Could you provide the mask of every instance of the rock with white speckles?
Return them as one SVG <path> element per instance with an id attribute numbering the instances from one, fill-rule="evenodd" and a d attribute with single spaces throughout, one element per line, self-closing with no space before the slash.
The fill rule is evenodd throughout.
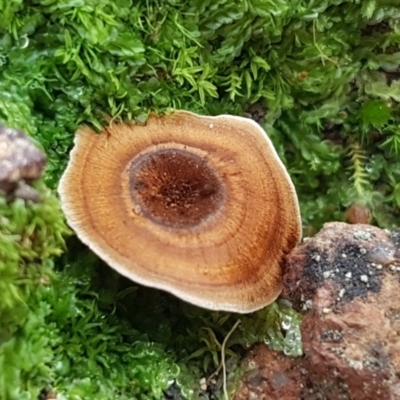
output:
<path id="1" fill-rule="evenodd" d="M 400 399 L 400 272 L 392 266 L 400 262 L 399 232 L 388 233 L 378 228 L 367 225 L 351 225 L 343 223 L 329 223 L 324 226 L 320 233 L 297 248 L 288 258 L 283 296 L 293 301 L 295 307 L 305 313 L 302 330 L 305 358 L 301 362 L 309 373 L 309 386 L 302 394 L 303 398 L 308 398 L 306 392 L 319 393 L 321 399 L 339 400 Z M 312 309 L 303 307 L 307 301 L 312 303 Z"/>
<path id="2" fill-rule="evenodd" d="M 367 225 L 353 225 L 342 223 L 328 223 L 316 236 L 305 241 L 288 256 L 284 281 L 283 297 L 293 302 L 294 307 L 304 314 L 302 329 L 304 357 L 291 358 L 260 345 L 249 351 L 243 365 L 245 373 L 233 400 L 400 400 L 400 230 L 389 232 Z"/>

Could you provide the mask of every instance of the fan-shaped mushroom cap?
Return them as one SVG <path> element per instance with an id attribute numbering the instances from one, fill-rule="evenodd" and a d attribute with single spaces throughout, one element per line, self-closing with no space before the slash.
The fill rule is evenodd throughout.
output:
<path id="1" fill-rule="evenodd" d="M 86 127 L 80 129 L 77 133 L 69 164 L 60 182 L 59 189 L 63 208 L 69 223 L 80 239 L 113 268 L 138 283 L 167 291 L 186 301 L 205 308 L 245 313 L 259 309 L 275 300 L 281 291 L 282 259 L 299 241 L 301 236 L 301 223 L 297 197 L 291 180 L 268 137 L 260 126 L 250 119 L 226 115 L 214 117 L 201 116 L 185 111 L 177 111 L 170 115 L 150 117 L 145 126 L 122 124 L 112 124 L 99 134 Z"/>

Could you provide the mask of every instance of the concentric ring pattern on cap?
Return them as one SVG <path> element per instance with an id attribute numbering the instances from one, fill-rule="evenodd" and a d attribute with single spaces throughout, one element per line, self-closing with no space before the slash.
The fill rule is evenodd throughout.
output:
<path id="1" fill-rule="evenodd" d="M 137 283 L 167 291 L 184 300 L 205 308 L 243 313 L 255 311 L 274 301 L 281 291 L 283 257 L 301 240 L 301 221 L 297 196 L 291 180 L 266 133 L 258 124 L 247 118 L 225 115 L 213 117 L 203 116 L 184 111 L 176 111 L 171 114 L 162 116 L 152 115 L 144 126 L 113 122 L 99 134 L 84 126 L 77 132 L 69 163 L 59 184 L 59 193 L 67 221 L 81 240 L 114 269 Z"/>

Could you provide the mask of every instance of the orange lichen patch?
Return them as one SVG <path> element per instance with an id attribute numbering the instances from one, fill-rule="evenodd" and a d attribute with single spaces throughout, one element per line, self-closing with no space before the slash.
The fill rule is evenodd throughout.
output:
<path id="1" fill-rule="evenodd" d="M 69 223 L 83 242 L 121 274 L 141 284 L 168 291 L 184 300 L 205 308 L 238 312 L 249 312 L 259 309 L 273 301 L 281 291 L 283 257 L 299 242 L 301 235 L 301 223 L 297 198 L 292 182 L 268 137 L 259 125 L 249 119 L 227 115 L 215 117 L 200 116 L 186 111 L 177 111 L 170 115 L 160 116 L 152 115 L 145 126 L 112 123 L 98 135 L 85 126 L 77 132 L 69 164 L 60 182 L 59 189 L 63 208 Z"/>

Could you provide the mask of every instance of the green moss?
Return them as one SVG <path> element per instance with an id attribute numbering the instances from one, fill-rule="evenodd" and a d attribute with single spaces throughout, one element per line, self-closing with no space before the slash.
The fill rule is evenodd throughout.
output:
<path id="1" fill-rule="evenodd" d="M 17 200 L 11 203 L 7 203 L 4 198 L 0 196 L 0 271 L 1 275 L 0 290 L 2 297 L 0 304 L 0 320 L 8 325 L 8 330 L 12 332 L 14 323 L 23 319 L 28 310 L 24 300 L 34 289 L 34 285 L 44 284 L 50 278 L 53 262 L 52 257 L 61 254 L 64 245 L 63 236 L 67 231 L 59 206 L 57 199 L 52 196 L 49 190 L 45 189 L 42 184 L 42 192 L 44 196 L 43 203 L 26 206 L 22 200 Z M 2 336 L 6 333 L 2 331 Z"/>
<path id="2" fill-rule="evenodd" d="M 61 253 L 64 247 L 63 237 L 68 231 L 65 225 L 58 201 L 43 184 L 37 184 L 43 197 L 42 203 L 26 206 L 21 199 L 7 204 L 3 197 L 0 198 L 0 324 L 0 399 L 19 398 L 27 390 L 33 377 L 40 384 L 46 375 L 46 368 L 44 363 L 51 358 L 51 349 L 46 347 L 48 338 L 43 336 L 45 316 L 50 312 L 50 305 L 38 303 L 38 294 L 51 288 L 51 280 L 53 276 L 53 258 Z"/>

